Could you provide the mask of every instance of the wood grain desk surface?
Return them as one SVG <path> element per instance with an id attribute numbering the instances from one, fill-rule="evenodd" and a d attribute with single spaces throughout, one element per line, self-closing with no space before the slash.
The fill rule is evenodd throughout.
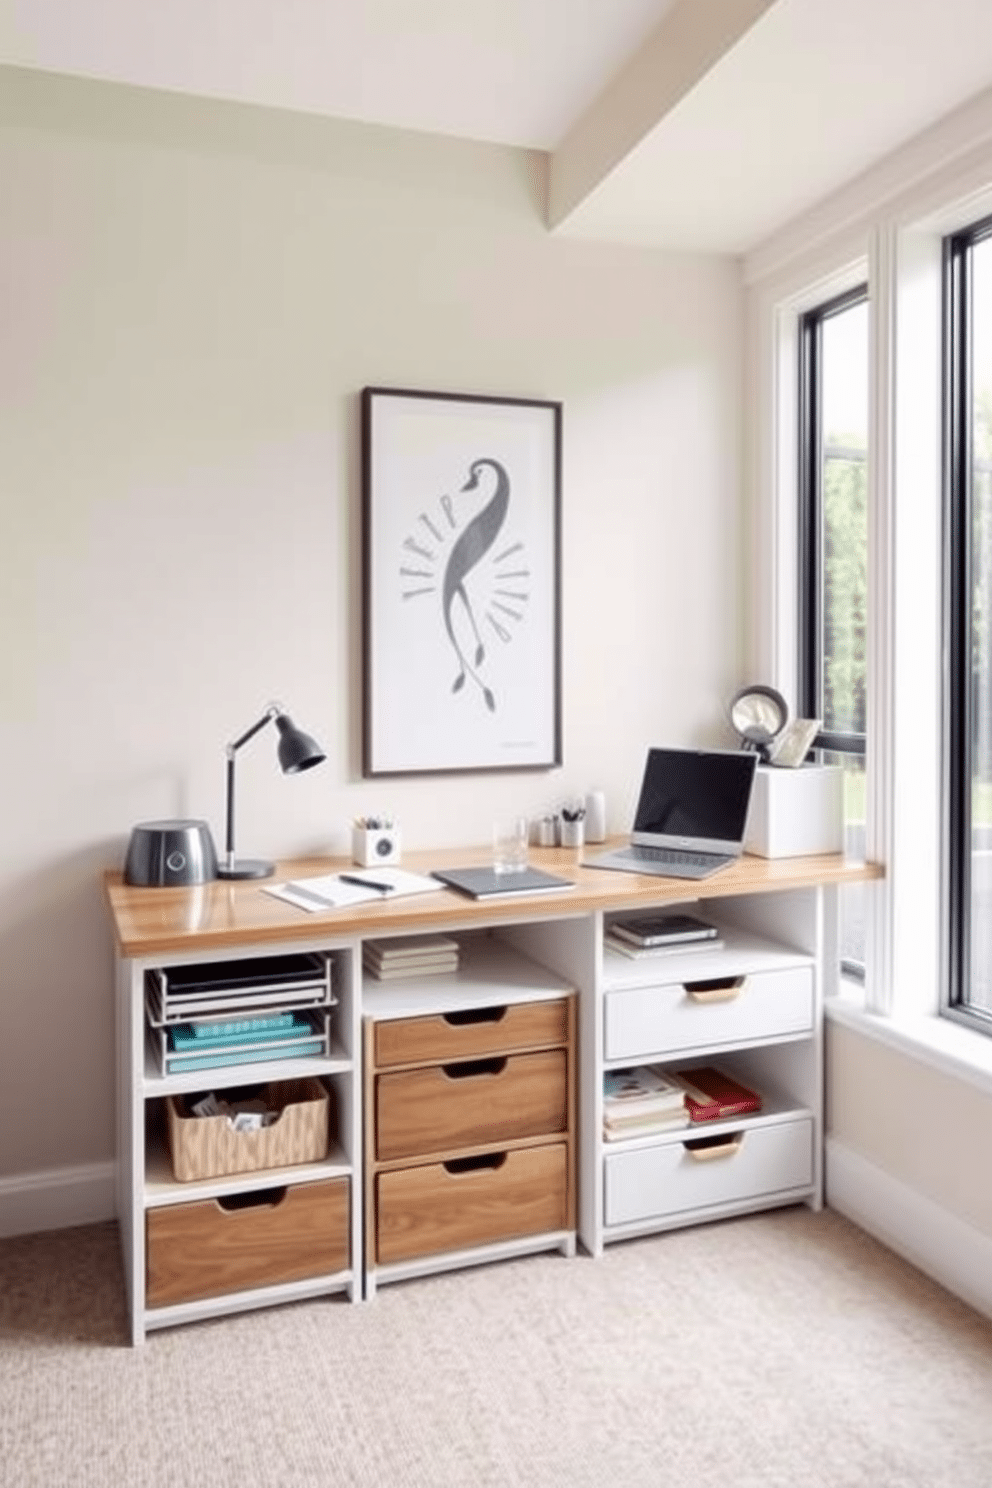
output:
<path id="1" fill-rule="evenodd" d="M 220 952 L 246 946 L 272 946 L 382 934 L 462 928 L 626 910 L 664 904 L 862 882 L 883 877 L 881 865 L 848 860 L 842 855 L 768 859 L 747 855 L 706 881 L 688 881 L 585 867 L 582 860 L 628 840 L 625 836 L 581 849 L 531 848 L 531 864 L 571 879 L 574 889 L 479 902 L 441 886 L 432 892 L 309 913 L 263 891 L 265 885 L 350 869 L 350 858 L 311 857 L 277 862 L 274 876 L 266 880 L 216 881 L 192 888 L 141 888 L 124 885 L 121 872 L 106 873 L 105 884 L 119 955 L 131 958 Z M 434 868 L 490 864 L 490 849 L 462 847 L 404 853 L 403 868 L 428 875 Z"/>

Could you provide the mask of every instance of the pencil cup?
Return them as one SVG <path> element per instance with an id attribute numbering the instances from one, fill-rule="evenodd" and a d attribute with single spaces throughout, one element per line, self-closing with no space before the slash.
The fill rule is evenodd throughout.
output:
<path id="1" fill-rule="evenodd" d="M 539 818 L 537 825 L 537 842 L 539 846 L 552 847 L 556 845 L 556 818 L 552 815 L 546 815 Z"/>
<path id="2" fill-rule="evenodd" d="M 373 828 L 354 826 L 352 833 L 352 858 L 355 865 L 366 867 L 382 864 L 397 863 L 400 858 L 401 842 L 400 833 L 397 828 Z"/>
<path id="3" fill-rule="evenodd" d="M 584 842 L 584 821 L 581 817 L 577 819 L 571 819 L 563 817 L 561 821 L 561 846 L 576 848 L 582 846 Z"/>

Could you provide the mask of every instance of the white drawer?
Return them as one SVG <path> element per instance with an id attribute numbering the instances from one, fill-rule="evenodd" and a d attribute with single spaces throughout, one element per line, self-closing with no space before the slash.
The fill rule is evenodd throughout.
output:
<path id="1" fill-rule="evenodd" d="M 715 1133 L 707 1126 L 687 1133 L 685 1139 L 608 1155 L 604 1161 L 604 1218 L 607 1226 L 674 1216 L 720 1204 L 762 1199 L 813 1185 L 813 1121 L 805 1116 L 783 1122 L 736 1132 Z M 689 1144 L 719 1136 L 722 1146 L 692 1150 Z"/>
<path id="2" fill-rule="evenodd" d="M 608 1060 L 639 1060 L 653 1054 L 673 1054 L 813 1031 L 813 969 L 809 964 L 722 978 L 724 985 L 705 988 L 697 983 L 662 984 L 607 991 L 604 1001 L 604 1057 Z"/>

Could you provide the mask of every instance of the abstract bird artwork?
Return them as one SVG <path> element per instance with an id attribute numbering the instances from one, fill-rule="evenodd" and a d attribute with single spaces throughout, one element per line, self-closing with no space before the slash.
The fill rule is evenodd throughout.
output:
<path id="1" fill-rule="evenodd" d="M 394 773 L 374 768 L 377 758 L 417 761 L 408 768 L 483 768 L 553 763 L 558 750 L 558 405 L 366 389 L 364 426 L 366 554 L 366 773 Z M 488 439 L 481 431 L 493 405 L 500 411 Z M 406 404 L 381 413 L 382 398 L 407 400 Z"/>

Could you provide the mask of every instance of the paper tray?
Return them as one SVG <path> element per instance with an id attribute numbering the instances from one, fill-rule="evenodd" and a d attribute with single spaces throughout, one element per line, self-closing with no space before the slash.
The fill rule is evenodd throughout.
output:
<path id="1" fill-rule="evenodd" d="M 253 970 L 237 972 L 242 963 L 212 963 L 202 966 L 150 969 L 145 976 L 145 998 L 148 1021 L 154 1027 L 195 1020 L 199 1017 L 222 1013 L 233 1017 L 237 1012 L 273 1008 L 331 1005 L 334 1001 L 332 989 L 332 957 L 315 954 L 302 956 L 264 957 L 248 964 Z"/>
<path id="2" fill-rule="evenodd" d="M 202 1040 L 202 1054 L 198 1042 L 195 1048 L 174 1049 L 169 1046 L 169 1028 L 173 1025 L 149 1027 L 148 1034 L 157 1071 L 160 1075 L 195 1074 L 197 1070 L 210 1070 L 246 1064 L 271 1062 L 285 1059 L 329 1057 L 331 1047 L 331 1013 L 320 1009 L 309 1009 L 302 1012 L 301 1016 L 310 1030 L 287 1038 L 284 1030 L 271 1030 L 271 1036 L 252 1037 L 241 1040 Z"/>

